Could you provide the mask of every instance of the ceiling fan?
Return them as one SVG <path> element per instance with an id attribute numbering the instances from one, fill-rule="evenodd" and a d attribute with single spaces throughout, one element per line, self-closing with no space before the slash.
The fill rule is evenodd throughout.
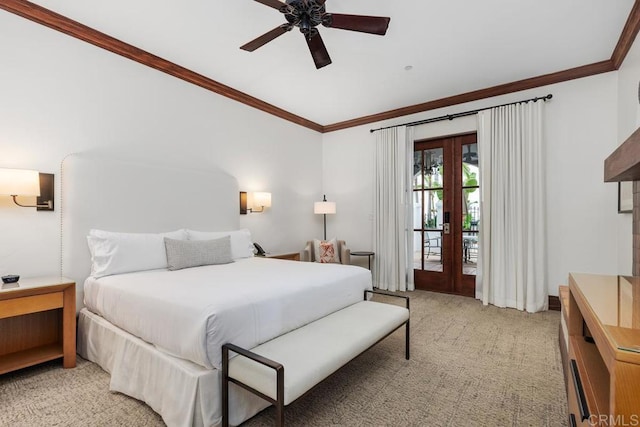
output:
<path id="1" fill-rule="evenodd" d="M 390 17 L 381 17 L 357 15 L 337 14 L 326 13 L 325 0 L 288 0 L 284 3 L 278 0 L 254 0 L 260 3 L 273 8 L 284 14 L 287 22 L 264 34 L 240 47 L 241 49 L 251 52 L 289 31 L 294 27 L 298 27 L 306 40 L 317 69 L 324 67 L 332 62 L 317 28 L 320 24 L 326 27 L 355 31 L 380 35 L 385 35 L 390 21 Z"/>

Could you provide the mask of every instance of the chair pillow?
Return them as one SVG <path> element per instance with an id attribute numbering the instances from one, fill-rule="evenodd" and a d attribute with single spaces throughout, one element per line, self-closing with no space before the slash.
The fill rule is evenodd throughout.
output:
<path id="1" fill-rule="evenodd" d="M 338 246 L 336 238 L 327 241 L 323 240 L 314 239 L 314 248 L 315 262 L 326 263 L 340 263 L 339 253 Z"/>
<path id="2" fill-rule="evenodd" d="M 233 259 L 237 259 L 253 257 L 254 253 L 254 247 L 252 241 L 251 235 L 248 229 L 241 229 L 241 230 L 214 232 L 210 232 L 190 230 L 186 230 L 188 240 L 208 240 L 217 239 L 226 236 L 230 236 L 231 244 L 231 251 Z"/>
<path id="3" fill-rule="evenodd" d="M 182 230 L 165 233 L 122 233 L 91 229 L 87 239 L 92 260 L 91 269 L 91 275 L 96 278 L 109 275 L 138 271 L 167 268 L 167 262 L 164 237 L 180 240 L 186 239 L 186 232 Z"/>
<path id="4" fill-rule="evenodd" d="M 212 240 L 177 240 L 164 237 L 168 267 L 169 270 L 177 270 L 181 269 L 208 265 L 227 264 L 233 262 L 230 236 L 226 236 L 221 238 Z"/>

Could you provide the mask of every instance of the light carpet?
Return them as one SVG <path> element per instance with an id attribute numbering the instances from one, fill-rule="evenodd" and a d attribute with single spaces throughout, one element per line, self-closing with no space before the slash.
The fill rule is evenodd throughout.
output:
<path id="1" fill-rule="evenodd" d="M 286 408 L 286 423 L 291 426 L 565 426 L 567 410 L 558 340 L 559 312 L 528 313 L 482 305 L 479 301 L 469 298 L 419 291 L 408 293 L 411 298 L 411 361 L 404 360 L 404 329 L 400 330 L 344 367 L 303 398 Z M 163 426 L 162 419 L 143 403 L 122 394 L 108 392 L 109 376 L 95 364 L 79 359 L 76 369 L 64 370 L 58 361 L 0 376 L 0 426 Z M 247 427 L 272 426 L 274 411 L 270 407 L 242 425 Z"/>

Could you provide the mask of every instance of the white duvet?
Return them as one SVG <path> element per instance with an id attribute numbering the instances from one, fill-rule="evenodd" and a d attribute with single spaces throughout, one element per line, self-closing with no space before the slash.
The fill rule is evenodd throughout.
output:
<path id="1" fill-rule="evenodd" d="M 239 260 L 231 264 L 207 266 L 174 271 L 158 270 L 131 273 L 87 279 L 84 286 L 85 304 L 89 309 L 119 327 L 172 355 L 189 360 L 209 368 L 221 368 L 221 345 L 229 342 L 249 349 L 278 336 L 362 300 L 365 289 L 371 289 L 371 274 L 368 270 L 355 266 L 288 261 L 255 257 Z"/>

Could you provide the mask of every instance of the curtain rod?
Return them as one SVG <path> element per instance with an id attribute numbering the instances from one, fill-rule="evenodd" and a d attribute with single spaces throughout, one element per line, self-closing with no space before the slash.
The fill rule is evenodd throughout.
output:
<path id="1" fill-rule="evenodd" d="M 539 100 L 546 101 L 552 99 L 553 95 L 549 94 L 542 97 L 537 97 L 519 101 L 488 107 L 457 113 L 437 117 L 423 120 L 379 128 L 370 130 L 371 133 L 381 130 L 393 128 L 401 126 L 414 126 L 446 120 L 452 120 L 456 118 L 473 115 L 481 111 L 515 104 L 526 103 L 531 101 L 536 102 Z"/>

